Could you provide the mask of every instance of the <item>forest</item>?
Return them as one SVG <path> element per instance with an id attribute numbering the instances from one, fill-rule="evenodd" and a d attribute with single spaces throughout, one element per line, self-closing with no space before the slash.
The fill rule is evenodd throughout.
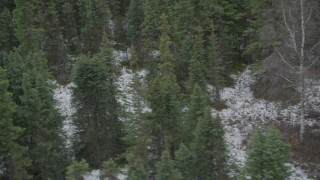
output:
<path id="1" fill-rule="evenodd" d="M 297 180 L 320 179 L 320 2 L 316 0 L 0 0 L 0 179 L 7 180 L 50 180 L 94 180 L 99 179 L 122 180 L 247 180 Z"/>

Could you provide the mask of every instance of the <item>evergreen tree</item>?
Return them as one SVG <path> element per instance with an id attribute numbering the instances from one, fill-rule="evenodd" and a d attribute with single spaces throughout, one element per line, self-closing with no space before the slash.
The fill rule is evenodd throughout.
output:
<path id="1" fill-rule="evenodd" d="M 15 0 L 16 9 L 13 12 L 13 19 L 14 23 L 15 35 L 20 44 L 19 45 L 19 51 L 23 57 L 24 56 L 36 49 L 40 49 L 42 40 L 44 39 L 44 30 L 42 26 L 41 28 L 42 22 L 42 21 L 41 17 L 36 17 L 37 15 L 37 8 L 32 0 Z"/>
<path id="2" fill-rule="evenodd" d="M 66 49 L 65 45 L 63 41 L 62 30 L 60 25 L 56 8 L 56 3 L 52 1 L 48 1 L 43 4 L 44 28 L 44 37 L 43 48 L 46 55 L 46 58 L 48 62 L 48 66 L 53 70 L 54 75 L 59 82 L 65 82 L 69 80 L 70 70 L 68 67 Z"/>
<path id="3" fill-rule="evenodd" d="M 36 179 L 50 178 L 57 179 L 63 178 L 65 167 L 68 161 L 65 150 L 62 129 L 62 119 L 55 107 L 53 96 L 53 84 L 49 81 L 50 77 L 45 59 L 43 53 L 40 52 L 31 54 L 26 57 L 26 62 L 27 62 L 25 71 L 22 76 L 21 87 L 22 85 L 22 96 L 20 97 L 21 105 L 18 107 L 16 123 L 26 129 L 20 139 L 21 143 L 29 148 L 29 156 L 33 163 L 29 170 L 29 171 L 34 177 Z"/>
<path id="4" fill-rule="evenodd" d="M 193 163 L 194 172 L 195 172 L 194 176 L 198 179 L 227 179 L 226 168 L 226 150 L 223 137 L 224 133 L 220 123 L 220 119 L 218 118 L 213 119 L 210 112 L 210 108 L 206 108 L 204 115 L 198 119 L 198 123 L 195 131 L 194 132 L 195 138 L 191 145 L 191 150 L 193 154 L 194 158 L 192 163 Z"/>
<path id="5" fill-rule="evenodd" d="M 13 48 L 15 44 L 14 34 L 13 30 L 12 17 L 10 12 L 8 8 L 4 8 L 0 14 L 0 54 L 2 50 L 7 52 Z"/>
<path id="6" fill-rule="evenodd" d="M 181 173 L 177 170 L 176 170 L 174 162 L 171 158 L 170 160 L 170 155 L 168 151 L 166 149 L 162 154 L 161 159 L 160 161 L 156 163 L 156 180 L 181 180 L 183 179 Z"/>
<path id="7" fill-rule="evenodd" d="M 62 28 L 62 33 L 66 42 L 65 43 L 69 51 L 68 52 L 72 54 L 78 55 L 81 49 L 80 48 L 80 40 L 78 31 L 80 24 L 78 21 L 81 21 L 81 16 L 79 16 L 79 9 L 78 4 L 73 4 L 72 0 L 68 0 L 71 2 L 66 1 L 61 7 L 62 11 L 60 19 L 61 24 Z"/>
<path id="8" fill-rule="evenodd" d="M 193 40 L 193 35 L 195 30 L 194 26 L 196 23 L 196 19 L 194 11 L 194 7 L 190 0 L 183 0 L 176 2 L 173 20 L 172 36 L 173 44 L 174 55 L 176 59 L 175 64 L 175 73 L 177 76 L 177 80 L 182 89 L 185 85 L 184 83 L 188 77 L 189 62 L 191 58 L 194 51 L 193 46 L 194 41 Z M 182 91 L 186 92 L 183 88 Z"/>
<path id="9" fill-rule="evenodd" d="M 185 180 L 193 179 L 193 174 L 195 174 L 194 170 L 192 166 L 193 162 L 193 155 L 189 148 L 183 144 L 180 144 L 180 146 L 178 150 L 176 151 L 175 156 L 176 157 L 175 161 L 177 169 L 182 175 Z"/>
<path id="10" fill-rule="evenodd" d="M 76 112 L 74 115 L 74 122 L 76 129 L 74 141 L 74 148 L 77 159 L 85 158 L 89 162 L 90 166 L 97 168 L 100 167 L 102 162 L 121 153 L 122 146 L 122 142 L 120 139 L 122 136 L 122 124 L 119 120 L 118 116 L 119 106 L 116 100 L 116 91 L 114 83 L 114 71 L 112 51 L 106 42 L 102 44 L 101 52 L 92 58 L 86 56 L 82 57 L 76 64 L 73 74 L 73 80 L 76 86 L 73 90 L 73 103 L 76 108 Z"/>
<path id="11" fill-rule="evenodd" d="M 135 180 L 147 180 L 148 175 L 144 167 L 142 160 L 141 160 L 135 156 L 131 155 L 127 155 L 128 165 L 128 179 Z"/>
<path id="12" fill-rule="evenodd" d="M 140 61 L 139 64 L 143 66 L 143 61 L 144 55 L 143 50 L 143 46 L 142 41 L 143 43 L 142 34 L 142 25 L 144 18 L 144 13 L 143 0 L 131 0 L 129 8 L 127 14 L 127 25 L 128 27 L 127 32 L 130 43 L 135 50 L 136 51 Z"/>
<path id="13" fill-rule="evenodd" d="M 286 165 L 289 159 L 289 146 L 282 141 L 280 132 L 276 128 L 271 127 L 264 133 L 259 129 L 256 130 L 253 135 L 249 142 L 247 149 L 247 158 L 243 172 L 244 177 L 243 178 L 244 180 L 246 176 L 259 180 L 266 179 L 286 179 L 290 174 Z"/>
<path id="14" fill-rule="evenodd" d="M 224 77 L 222 76 L 225 70 L 225 69 L 220 52 L 218 49 L 218 47 L 216 37 L 213 26 L 212 24 L 212 29 L 210 37 L 210 43 L 208 49 L 209 53 L 208 58 L 208 64 L 206 68 L 207 76 L 209 80 L 209 84 L 210 82 L 215 88 L 215 96 L 214 98 L 215 102 L 219 102 L 220 100 L 220 91 L 224 85 L 225 81 Z"/>
<path id="15" fill-rule="evenodd" d="M 167 22 L 167 18 L 164 14 L 161 16 L 162 20 L 162 34 L 159 47 L 160 51 L 159 63 L 158 68 L 159 70 L 156 77 L 151 80 L 149 89 L 148 98 L 152 112 L 152 133 L 153 139 L 156 144 L 156 149 L 158 156 L 164 150 L 164 146 L 168 148 L 172 159 L 175 153 L 174 152 L 178 147 L 179 136 L 177 136 L 178 132 L 179 106 L 178 102 L 179 98 L 179 93 L 180 89 L 176 81 L 176 77 L 174 73 L 174 58 L 170 51 L 171 42 L 170 38 L 168 34 L 170 27 Z"/>
<path id="16" fill-rule="evenodd" d="M 198 119 L 203 116 L 208 102 L 207 103 L 206 97 L 202 90 L 201 89 L 198 85 L 199 84 L 195 84 L 191 97 L 190 106 L 187 112 L 187 118 L 186 116 L 184 123 L 183 121 L 183 126 L 182 128 L 183 132 L 182 136 L 183 142 L 187 145 L 189 145 L 194 138 L 194 137 L 193 133 L 198 122 Z"/>
<path id="17" fill-rule="evenodd" d="M 81 12 L 86 14 L 85 15 L 85 24 L 81 31 L 82 32 L 83 52 L 83 53 L 87 54 L 88 53 L 92 55 L 98 53 L 100 49 L 100 45 L 102 41 L 102 37 L 104 32 L 106 31 L 110 31 L 109 26 L 111 16 L 109 8 L 107 2 L 105 1 L 91 0 L 93 1 L 84 1 L 85 12 Z"/>
<path id="18" fill-rule="evenodd" d="M 17 139 L 19 138 L 22 133 L 23 129 L 13 125 L 13 114 L 15 110 L 15 106 L 11 99 L 11 95 L 8 91 L 9 82 L 6 78 L 5 72 L 0 66 L 0 115 L 1 113 L 0 122 L 0 127 L 1 131 L 0 132 L 0 166 L 2 169 L 0 176 L 0 178 L 9 179 L 31 179 L 32 176 L 29 175 L 26 169 L 31 165 L 30 159 L 26 158 L 25 155 L 28 150 L 26 147 L 21 146 L 17 143 Z"/>
<path id="19" fill-rule="evenodd" d="M 202 36 L 202 31 L 201 27 L 197 27 L 197 33 L 195 36 L 194 45 L 193 50 L 194 48 L 194 52 L 193 54 L 189 64 L 189 78 L 187 84 L 187 90 L 188 88 L 190 95 L 192 92 L 192 90 L 195 84 L 198 84 L 204 93 L 205 91 L 206 93 L 206 85 L 207 85 L 205 77 L 204 58 L 205 58 L 204 54 L 204 50 Z"/>
<path id="20" fill-rule="evenodd" d="M 83 176 L 87 174 L 91 170 L 88 163 L 83 159 L 82 160 L 78 162 L 78 161 L 73 162 L 71 165 L 67 167 L 66 178 L 68 180 L 83 180 Z"/>
<path id="21" fill-rule="evenodd" d="M 117 176 L 119 174 L 120 170 L 116 163 L 115 163 L 113 159 L 109 159 L 108 161 L 104 161 L 102 165 L 102 167 L 100 171 L 100 178 L 103 179 L 107 178 L 111 180 L 116 180 L 118 179 Z"/>

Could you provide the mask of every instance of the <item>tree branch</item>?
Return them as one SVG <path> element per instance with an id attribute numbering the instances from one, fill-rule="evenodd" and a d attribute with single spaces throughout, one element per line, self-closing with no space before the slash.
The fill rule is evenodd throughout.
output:
<path id="1" fill-rule="evenodd" d="M 281 59 L 284 63 L 288 65 L 291 69 L 296 70 L 291 64 L 287 62 L 280 52 L 277 48 L 275 48 Z"/>

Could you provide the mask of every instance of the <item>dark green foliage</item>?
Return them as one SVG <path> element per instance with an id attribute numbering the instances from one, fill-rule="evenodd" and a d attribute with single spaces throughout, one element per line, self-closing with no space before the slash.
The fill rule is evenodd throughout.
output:
<path id="1" fill-rule="evenodd" d="M 180 172 L 175 168 L 175 164 L 173 160 L 171 158 L 170 160 L 170 155 L 168 151 L 166 149 L 162 154 L 161 159 L 160 161 L 156 163 L 156 174 L 157 174 L 155 179 L 158 180 L 182 180 L 183 178 Z"/>
<path id="2" fill-rule="evenodd" d="M 33 174 L 35 179 L 51 178 L 55 179 L 59 179 L 63 177 L 65 168 L 67 161 L 63 139 L 62 126 L 62 119 L 54 106 L 53 94 L 53 84 L 49 80 L 50 76 L 44 56 L 44 54 L 39 52 L 27 56 L 26 62 L 27 62 L 25 71 L 22 76 L 22 80 L 21 84 L 22 88 L 22 96 L 20 97 L 21 105 L 18 107 L 16 123 L 26 129 L 20 139 L 22 145 L 29 147 L 29 156 L 33 163 L 29 170 L 30 173 Z"/>
<path id="3" fill-rule="evenodd" d="M 193 91 L 191 95 L 190 106 L 187 112 L 187 115 L 184 122 L 183 123 L 183 128 L 182 126 L 183 133 L 182 137 L 183 141 L 186 145 L 189 145 L 192 140 L 193 140 L 194 136 L 192 132 L 195 130 L 199 117 L 202 117 L 204 114 L 205 108 L 208 102 L 207 99 L 206 95 L 204 94 L 202 90 L 198 85 L 199 84 L 195 84 Z"/>
<path id="4" fill-rule="evenodd" d="M 99 51 L 102 40 L 103 33 L 107 32 L 105 31 L 110 31 L 109 26 L 109 21 L 111 17 L 110 11 L 107 2 L 105 1 L 91 0 L 93 1 L 84 1 L 84 4 L 85 12 L 81 12 L 85 14 L 85 24 L 81 31 L 82 33 L 83 50 L 82 52 L 86 54 L 91 54 L 91 55 L 95 54 Z"/>
<path id="5" fill-rule="evenodd" d="M 194 170 L 192 164 L 193 166 L 193 155 L 189 148 L 183 144 L 180 144 L 180 146 L 178 150 L 177 150 L 175 154 L 176 160 L 176 166 L 178 171 L 182 173 L 183 179 L 189 179 L 191 180 L 193 178 L 193 174 L 195 174 Z"/>
<path id="6" fill-rule="evenodd" d="M 143 63 L 144 54 L 143 49 L 142 29 L 142 25 L 144 18 L 144 11 L 143 0 L 131 0 L 127 15 L 127 25 L 128 27 L 127 32 L 130 43 L 131 44 L 133 45 L 131 49 L 134 48 L 139 58 L 140 62 L 139 64 L 142 65 Z"/>
<path id="7" fill-rule="evenodd" d="M 179 137 L 177 136 L 178 132 L 179 103 L 179 89 L 174 72 L 174 58 L 170 51 L 170 47 L 171 43 L 168 33 L 170 26 L 168 26 L 165 15 L 162 15 L 162 34 L 159 47 L 160 53 L 157 76 L 151 80 L 150 85 L 148 96 L 148 100 L 150 101 L 150 106 L 152 110 L 152 131 L 156 144 L 159 153 L 163 150 L 165 146 L 170 149 L 170 153 L 173 158 L 173 151 L 178 148 L 178 144 Z"/>
<path id="8" fill-rule="evenodd" d="M 69 80 L 70 72 L 68 65 L 66 50 L 62 34 L 62 28 L 61 28 L 59 23 L 58 16 L 55 3 L 51 1 L 45 3 L 43 8 L 45 13 L 44 14 L 44 37 L 43 48 L 46 55 L 46 58 L 48 62 L 48 66 L 53 70 L 53 73 L 56 78 L 59 82 L 66 82 Z"/>
<path id="9" fill-rule="evenodd" d="M 90 170 L 89 164 L 85 161 L 87 160 L 82 159 L 81 161 L 74 161 L 71 165 L 67 167 L 66 178 L 68 180 L 83 180 L 83 176 L 88 173 L 89 173 L 91 169 Z"/>
<path id="10" fill-rule="evenodd" d="M 225 65 L 223 62 L 221 54 L 218 48 L 217 40 L 214 31 L 213 25 L 212 24 L 212 29 L 210 37 L 210 41 L 208 49 L 209 52 L 208 57 L 208 61 L 206 69 L 208 80 L 209 78 L 209 83 L 213 85 L 215 89 L 215 96 L 214 98 L 216 104 L 220 101 L 220 90 L 221 90 L 225 83 L 225 78 L 224 80 L 223 74 L 225 70 Z"/>
<path id="11" fill-rule="evenodd" d="M 138 157 L 129 156 L 128 158 L 127 156 L 129 166 L 128 167 L 128 179 L 133 180 L 147 180 L 147 172 L 144 167 L 143 162 L 140 162 L 142 161 L 136 158 Z"/>
<path id="12" fill-rule="evenodd" d="M 121 153 L 122 143 L 120 139 L 122 136 L 122 123 L 120 122 L 118 117 L 119 107 L 115 97 L 116 91 L 113 81 L 114 81 L 114 72 L 112 52 L 105 42 L 101 49 L 101 53 L 91 58 L 84 56 L 76 63 L 73 75 L 73 80 L 76 86 L 73 90 L 73 103 L 76 108 L 76 112 L 74 116 L 74 123 L 76 127 L 74 142 L 74 148 L 77 159 L 85 158 L 91 166 L 96 168 L 100 167 L 102 162 Z"/>
<path id="13" fill-rule="evenodd" d="M 14 126 L 13 121 L 13 114 L 15 110 L 16 106 L 11 99 L 11 94 L 7 91 L 9 84 L 4 70 L 0 66 L 0 115 L 1 113 L 0 122 L 0 150 L 1 156 L 0 163 L 0 167 L 4 168 L 4 171 L 0 174 L 0 178 L 11 179 L 31 179 L 32 176 L 29 175 L 26 169 L 31 165 L 30 159 L 26 158 L 25 155 L 29 149 L 22 146 L 17 143 L 17 139 L 19 138 L 23 131 L 23 129 L 17 126 Z"/>
<path id="14" fill-rule="evenodd" d="M 193 154 L 194 158 L 192 163 L 193 167 L 195 173 L 194 176 L 200 179 L 227 179 L 226 168 L 226 149 L 223 138 L 224 132 L 222 126 L 221 126 L 219 117 L 213 119 L 211 115 L 210 108 L 206 108 L 203 116 L 198 119 L 197 127 L 194 132 L 194 136 L 195 136 L 194 140 L 191 145 L 191 150 Z"/>
<path id="15" fill-rule="evenodd" d="M 100 178 L 102 179 L 107 178 L 111 180 L 115 180 L 119 178 L 117 178 L 118 173 L 119 175 L 120 169 L 116 163 L 115 163 L 113 159 L 109 159 L 108 161 L 104 161 L 102 165 L 102 167 L 100 171 Z"/>
<path id="16" fill-rule="evenodd" d="M 13 48 L 15 44 L 15 41 L 13 29 L 12 16 L 9 10 L 10 9 L 4 8 L 0 14 L 0 52 L 3 51 L 7 51 L 7 52 Z"/>
<path id="17" fill-rule="evenodd" d="M 290 153 L 289 152 L 289 146 L 282 141 L 281 135 L 279 131 L 273 127 L 271 127 L 264 133 L 259 129 L 256 130 L 253 135 L 249 142 L 247 149 L 247 160 L 245 166 L 243 170 L 243 175 L 248 176 L 254 179 L 260 180 L 265 179 L 286 179 L 290 174 L 286 165 L 288 162 Z"/>
<path id="18" fill-rule="evenodd" d="M 205 58 L 204 53 L 204 49 L 202 37 L 202 31 L 201 27 L 197 27 L 197 34 L 195 35 L 194 46 L 193 48 L 194 50 L 193 54 L 189 63 L 189 78 L 187 83 L 187 88 L 191 94 L 191 92 L 196 83 L 197 84 L 199 85 L 203 92 L 206 92 L 206 86 L 207 84 L 205 76 L 204 59 Z"/>
<path id="19" fill-rule="evenodd" d="M 44 31 L 43 27 L 41 27 L 42 22 L 42 18 L 36 18 L 37 14 L 36 7 L 33 1 L 29 0 L 15 0 L 16 9 L 13 12 L 13 19 L 14 23 L 15 35 L 20 44 L 19 43 L 19 47 L 21 55 L 26 56 L 31 51 L 40 49 L 42 40 L 43 40 L 44 36 Z"/>

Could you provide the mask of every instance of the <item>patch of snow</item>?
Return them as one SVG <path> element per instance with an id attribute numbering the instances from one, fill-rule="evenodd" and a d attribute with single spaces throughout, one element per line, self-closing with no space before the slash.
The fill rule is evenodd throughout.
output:
<path id="1" fill-rule="evenodd" d="M 100 180 L 100 170 L 94 170 L 84 176 L 84 178 L 83 176 L 84 180 Z M 119 174 L 118 173 L 117 179 L 120 180 L 126 180 L 127 178 L 127 176 L 125 174 L 125 169 L 124 171 Z M 105 178 L 105 180 L 109 179 L 107 178 Z"/>
<path id="2" fill-rule="evenodd" d="M 225 88 L 220 92 L 221 98 L 226 104 L 227 108 L 220 111 L 213 109 L 212 112 L 212 116 L 220 116 L 225 132 L 225 140 L 228 150 L 230 158 L 230 162 L 229 163 L 238 165 L 240 167 L 244 165 L 246 159 L 245 148 L 245 142 L 256 126 L 263 126 L 272 123 L 279 123 L 278 120 L 280 119 L 290 125 L 298 125 L 299 105 L 294 105 L 282 110 L 279 103 L 275 102 L 271 102 L 261 99 L 257 99 L 254 97 L 250 87 L 257 80 L 252 76 L 249 67 L 242 74 L 238 75 L 234 75 L 230 76 L 236 81 L 235 86 L 231 87 Z M 313 86 L 308 86 L 307 93 L 309 106 L 313 109 L 320 109 L 320 85 L 319 81 L 315 86 L 316 81 L 312 81 Z M 307 173 L 302 170 L 298 165 L 288 164 L 288 165 L 292 174 L 288 180 L 307 180 Z M 306 126 L 311 126 L 318 122 L 313 119 L 306 119 Z M 213 90 L 214 88 L 209 87 L 207 88 Z"/>
<path id="3" fill-rule="evenodd" d="M 72 87 L 74 87 L 74 84 L 72 83 L 69 84 L 64 86 L 60 85 L 54 90 L 54 94 L 53 98 L 55 99 L 56 103 L 56 107 L 60 113 L 64 118 L 63 127 L 63 129 L 67 136 L 67 141 L 66 143 L 68 146 L 72 144 L 71 143 L 70 140 L 72 136 L 74 131 L 74 127 L 72 124 L 72 120 L 71 118 L 72 116 L 75 112 L 75 108 L 71 106 L 73 105 L 71 104 L 72 98 Z"/>
<path id="4" fill-rule="evenodd" d="M 120 65 L 120 63 L 125 61 L 129 61 L 131 57 L 130 49 L 128 48 L 126 51 L 116 50 L 113 51 L 113 56 L 114 54 L 115 61 L 114 61 L 116 65 Z"/>
<path id="5" fill-rule="evenodd" d="M 303 171 L 298 165 L 288 164 L 291 174 L 292 173 L 290 177 L 289 176 L 288 180 L 312 180 L 308 178 L 306 172 Z"/>
<path id="6" fill-rule="evenodd" d="M 121 75 L 118 78 L 116 82 L 117 90 L 118 88 L 119 94 L 117 95 L 117 99 L 121 106 L 124 108 L 125 112 L 133 113 L 137 111 L 134 105 L 134 99 L 138 98 L 143 100 L 141 100 L 140 104 L 141 103 L 143 113 L 150 112 L 151 110 L 148 106 L 146 102 L 140 96 L 133 88 L 134 78 L 137 78 L 138 81 L 141 86 L 140 88 L 145 88 L 146 85 L 145 78 L 148 72 L 146 70 L 142 70 L 137 72 L 131 72 L 133 71 L 124 67 L 123 67 L 121 71 Z"/>

